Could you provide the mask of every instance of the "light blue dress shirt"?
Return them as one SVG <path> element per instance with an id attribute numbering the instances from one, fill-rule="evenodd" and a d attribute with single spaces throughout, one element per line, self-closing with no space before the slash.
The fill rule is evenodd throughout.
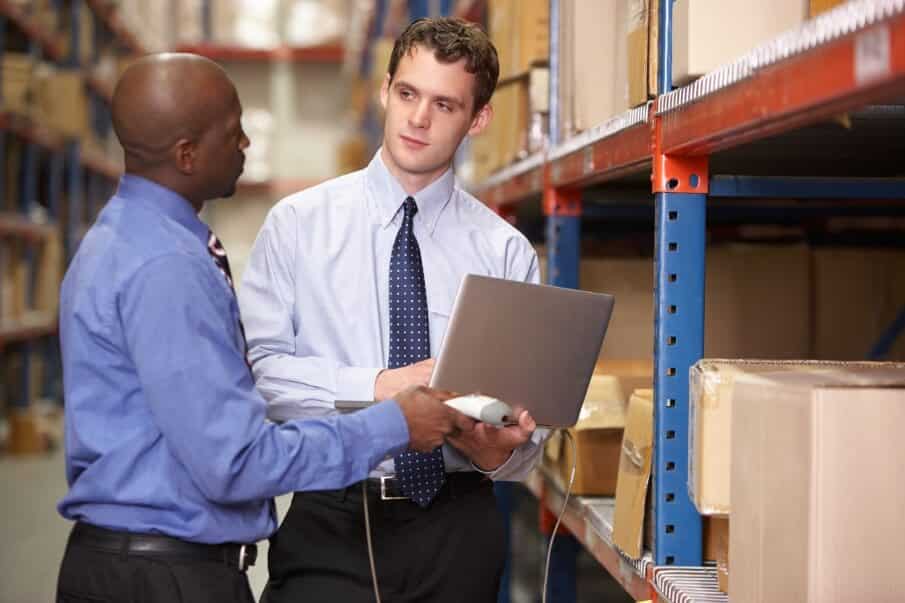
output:
<path id="1" fill-rule="evenodd" d="M 239 296 L 257 388 L 269 402 L 268 415 L 275 420 L 333 415 L 335 400 L 372 400 L 377 373 L 387 367 L 389 346 L 389 267 L 393 244 L 402 220 L 401 208 L 408 195 L 383 164 L 380 150 L 367 168 L 284 198 L 269 213 L 246 264 Z M 537 255 L 528 240 L 516 229 L 458 186 L 450 169 L 437 180 L 413 196 L 419 208 L 413 223 L 422 258 L 428 304 L 431 355 L 435 357 L 445 334 L 455 296 L 463 278 L 470 273 L 536 283 L 539 279 Z M 507 462 L 490 475 L 495 479 L 516 480 L 524 478 L 536 461 L 546 431 L 539 429 L 528 443 L 516 450 Z M 471 463 L 448 444 L 443 449 L 447 471 L 475 470 Z M 387 460 L 373 475 L 392 474 L 393 463 Z"/>
<path id="2" fill-rule="evenodd" d="M 61 291 L 60 332 L 64 368 L 66 473 L 70 489 L 58 507 L 63 516 L 116 530 L 164 534 L 196 542 L 252 542 L 269 536 L 277 527 L 269 497 L 296 490 L 336 489 L 360 480 L 383 459 L 407 447 L 409 430 L 396 402 L 379 405 L 358 415 L 277 425 L 265 421 L 265 402 L 257 392 L 244 358 L 236 298 L 206 249 L 208 230 L 185 199 L 170 190 L 136 176 L 124 176 L 116 192 L 85 237 L 66 274 Z"/>

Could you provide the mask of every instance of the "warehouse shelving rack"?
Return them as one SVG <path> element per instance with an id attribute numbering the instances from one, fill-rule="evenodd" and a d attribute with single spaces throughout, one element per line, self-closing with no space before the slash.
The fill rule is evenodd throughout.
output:
<path id="1" fill-rule="evenodd" d="M 654 327 L 655 443 L 653 477 L 654 546 L 650 557 L 630 560 L 612 545 L 612 499 L 577 499 L 570 502 L 564 522 L 635 600 L 658 599 L 665 601 L 728 601 L 717 589 L 715 568 L 702 567 L 701 519 L 688 496 L 688 368 L 703 355 L 705 247 L 708 212 L 741 220 L 763 214 L 799 220 L 806 215 L 902 215 L 905 187 L 901 163 L 905 147 L 905 0 L 856 0 L 812 20 L 688 86 L 673 90 L 671 71 L 672 1 L 662 0 L 659 4 L 659 95 L 648 104 L 618 116 L 570 140 L 557 141 L 558 36 L 551 34 L 551 132 L 549 150 L 515 163 L 474 188 L 480 198 L 504 215 L 513 216 L 527 203 L 540 197 L 545 223 L 550 283 L 578 288 L 582 218 L 613 216 L 626 207 L 590 199 L 589 190 L 605 198 L 608 188 L 637 187 L 649 181 L 648 203 L 632 203 L 654 213 L 655 316 Z M 562 495 L 539 473 L 527 485 L 551 511 L 559 511 Z M 905 327 L 905 308 L 874 348 L 878 356 Z M 574 580 L 574 560 L 560 560 L 557 580 Z M 551 33 L 558 30 L 559 0 L 551 0 Z M 842 113 L 852 129 L 826 125 Z M 791 200 L 776 207 L 763 199 Z"/>
<path id="2" fill-rule="evenodd" d="M 68 138 L 27 116 L 0 109 L 0 158 L 5 167 L 0 176 L 0 190 L 6 191 L 7 153 L 13 143 L 22 145 L 21 171 L 11 176 L 19 179 L 18 199 L 3 201 L 16 209 L 0 211 L 0 237 L 22 241 L 27 245 L 26 262 L 29 274 L 28 303 L 33 301 L 38 268 L 35 247 L 50 236 L 61 235 L 66 258 L 71 257 L 88 226 L 112 190 L 121 171 L 119 163 L 74 139 Z M 51 3 L 62 25 L 69 33 L 69 45 L 65 45 L 60 31 L 52 31 L 21 5 L 7 0 L 0 0 L 0 53 L 4 53 L 15 39 L 18 49 L 37 59 L 47 60 L 58 68 L 78 72 L 86 87 L 92 129 L 103 139 L 111 127 L 109 106 L 113 86 L 95 76 L 92 69 L 103 46 L 111 45 L 137 55 L 145 52 L 138 39 L 124 28 L 113 5 L 97 0 L 74 0 Z M 26 409 L 36 396 L 60 400 L 59 350 L 55 341 L 57 315 L 28 312 L 21 320 L 4 323 L 0 329 L 0 353 L 18 352 L 21 356 L 19 390 L 10 394 L 13 409 Z M 45 369 L 41 392 L 32 392 L 30 382 L 33 361 L 43 357 Z M 96 25 L 93 40 L 81 40 L 79 25 L 85 11 L 90 11 Z M 81 48 L 90 44 L 90 58 L 83 64 Z"/>

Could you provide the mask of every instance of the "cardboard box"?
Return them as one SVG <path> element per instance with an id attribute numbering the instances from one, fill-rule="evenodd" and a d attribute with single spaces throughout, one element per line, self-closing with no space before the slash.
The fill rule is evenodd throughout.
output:
<path id="1" fill-rule="evenodd" d="M 615 506 L 613 541 L 618 548 L 632 558 L 641 558 L 644 521 L 653 450 L 653 389 L 635 390 L 630 399 L 620 455 Z"/>
<path id="2" fill-rule="evenodd" d="M 18 254 L 16 244 L 13 239 L 0 239 L 0 323 L 7 323 L 16 319 L 20 308 L 16 300 L 18 293 L 16 282 L 16 267 L 18 260 Z"/>
<path id="3" fill-rule="evenodd" d="M 60 234 L 56 231 L 48 233 L 41 246 L 37 264 L 38 268 L 35 280 L 34 300 L 35 310 L 53 315 L 57 315 L 59 304 L 59 291 L 63 276 L 64 256 Z"/>
<path id="4" fill-rule="evenodd" d="M 657 93 L 658 36 L 658 18 L 659 2 L 655 0 L 628 0 L 627 27 L 628 93 L 629 105 L 633 107 L 644 104 Z"/>
<path id="5" fill-rule="evenodd" d="M 731 62 L 787 30 L 800 26 L 807 19 L 809 9 L 807 0 L 764 0 L 757 2 L 742 0 L 675 0 L 673 12 L 673 80 L 678 86 L 687 83 L 723 65 Z"/>
<path id="6" fill-rule="evenodd" d="M 625 424 L 625 395 L 617 378 L 613 376 L 594 375 L 577 424 L 568 430 L 572 437 L 575 449 L 574 455 L 567 438 L 555 431 L 545 446 L 545 464 L 554 480 L 564 491 L 567 487 L 574 462 L 575 474 L 572 490 L 573 495 L 611 496 L 615 493 L 623 428 Z"/>
<path id="7" fill-rule="evenodd" d="M 500 79 L 509 78 L 526 72 L 531 66 L 549 61 L 549 0 L 492 0 L 488 6 L 489 24 L 488 33 L 497 50 L 500 62 Z"/>
<path id="8" fill-rule="evenodd" d="M 810 255 L 807 247 L 798 245 L 732 245 L 709 248 L 707 254 L 705 320 L 705 355 L 719 357 L 763 357 L 780 359 L 810 357 L 812 333 L 810 319 Z M 612 293 L 617 301 L 602 351 L 603 357 L 622 358 L 652 357 L 654 334 L 653 261 L 649 258 L 586 258 L 581 261 L 579 282 L 582 289 Z M 775 270 L 778 265 L 784 266 L 782 271 Z"/>
<path id="9" fill-rule="evenodd" d="M 813 376 L 833 383 L 874 384 L 883 385 L 905 383 L 905 364 L 894 363 L 744 360 L 730 360 L 704 359 L 695 364 L 690 371 L 689 494 L 699 512 L 705 515 L 728 515 L 733 507 L 731 498 L 732 418 L 737 381 L 744 376 L 765 373 L 786 372 Z"/>
<path id="10" fill-rule="evenodd" d="M 577 455 L 572 493 L 576 495 L 593 496 L 611 496 L 615 495 L 628 397 L 632 386 L 639 383 L 648 388 L 652 385 L 650 377 L 625 376 L 596 374 L 592 377 L 578 421 L 570 430 Z M 567 486 L 573 463 L 572 449 L 565 437 L 556 431 L 546 444 L 543 461 L 548 473 L 563 490 Z"/>
<path id="11" fill-rule="evenodd" d="M 847 2 L 847 0 L 809 0 L 809 15 L 812 17 L 824 12 L 831 10 Z"/>
<path id="12" fill-rule="evenodd" d="M 905 458 L 900 429 L 905 420 L 905 389 L 829 385 L 824 378 L 805 373 L 788 372 L 745 377 L 737 382 L 732 423 L 732 526 L 730 537 L 733 603 L 754 603 L 784 601 L 832 603 L 859 601 L 905 601 L 905 576 L 900 567 L 900 535 L 905 534 L 905 514 L 901 513 L 905 492 L 905 479 L 901 479 Z"/>
<path id="13" fill-rule="evenodd" d="M 866 358 L 875 344 L 897 317 L 905 300 L 905 252 L 896 249 L 862 248 L 816 248 L 813 252 L 816 308 L 815 327 L 815 356 L 819 358 L 850 360 Z M 889 354 L 885 359 L 905 361 L 905 337 L 899 337 L 893 344 Z"/>
<path id="14" fill-rule="evenodd" d="M 562 136 L 569 136 L 601 124 L 629 108 L 628 41 L 626 33 L 628 3 L 624 0 L 564 0 L 561 4 L 562 26 L 560 32 L 561 64 L 560 93 Z"/>
<path id="15" fill-rule="evenodd" d="M 546 64 L 549 60 L 550 15 L 549 10 L 550 4 L 549 0 L 517 0 L 517 12 L 518 26 L 513 37 L 513 56 L 515 57 L 514 74 L 523 73 L 538 64 Z"/>
<path id="16" fill-rule="evenodd" d="M 617 547 L 632 558 L 639 558 L 642 551 L 642 540 L 649 548 L 650 540 L 642 539 L 644 529 L 653 449 L 653 389 L 638 389 L 633 392 L 629 403 L 621 453 L 616 495 L 613 539 Z M 715 561 L 728 575 L 729 522 L 728 517 L 703 517 L 703 553 L 705 561 Z"/>
<path id="17" fill-rule="evenodd" d="M 527 155 L 530 123 L 530 78 L 517 78 L 498 86 L 491 101 L 494 110 L 494 114 L 489 126 L 483 133 L 473 139 L 477 145 L 473 150 L 484 164 L 476 176 L 486 176 L 522 158 Z"/>
<path id="18" fill-rule="evenodd" d="M 31 101 L 31 87 L 34 69 L 34 62 L 28 54 L 9 52 L 0 56 L 0 70 L 2 93 L 2 109 L 24 115 L 29 115 Z"/>
<path id="19" fill-rule="evenodd" d="M 72 70 L 49 70 L 36 77 L 35 86 L 36 117 L 40 122 L 64 136 L 79 139 L 83 138 L 89 133 L 89 113 L 84 81 L 80 72 Z"/>

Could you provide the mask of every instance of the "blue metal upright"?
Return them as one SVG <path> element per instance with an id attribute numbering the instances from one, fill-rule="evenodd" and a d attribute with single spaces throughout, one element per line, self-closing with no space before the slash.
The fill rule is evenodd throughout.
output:
<path id="1" fill-rule="evenodd" d="M 903 306 L 897 316 L 893 321 L 884 331 L 876 343 L 872 348 L 868 357 L 871 360 L 885 360 L 898 337 L 905 332 L 905 306 Z"/>
<path id="2" fill-rule="evenodd" d="M 51 219 L 55 222 L 59 223 L 63 190 L 64 152 L 54 151 L 49 155 L 49 164 L 48 209 Z"/>
<path id="3" fill-rule="evenodd" d="M 546 233 L 548 260 L 548 283 L 562 287 L 579 288 L 580 241 L 581 223 L 581 217 L 573 215 L 562 215 L 554 213 L 547 216 Z"/>
<path id="4" fill-rule="evenodd" d="M 655 562 L 659 565 L 700 565 L 702 558 L 701 539 L 701 520 L 688 494 L 689 369 L 703 354 L 705 249 L 706 235 L 706 194 L 658 193 L 655 197 L 656 208 L 654 385 L 655 389 L 654 498 L 655 529 L 654 550 Z"/>
<path id="5" fill-rule="evenodd" d="M 702 561 L 702 530 L 701 519 L 688 494 L 689 369 L 703 355 L 706 227 L 706 206 L 709 183 L 706 158 L 676 158 L 666 156 L 660 147 L 660 117 L 655 117 L 653 164 L 653 179 L 655 198 L 655 252 L 654 383 L 655 395 L 654 418 L 654 460 L 652 470 L 654 526 L 654 560 L 657 565 L 700 565 Z M 660 32 L 659 38 L 658 85 L 660 95 L 672 90 L 672 18 L 673 0 L 661 0 L 659 8 Z"/>
<path id="6" fill-rule="evenodd" d="M 550 185 L 549 178 L 545 177 L 543 196 L 543 211 L 546 217 L 545 238 L 547 249 L 547 283 L 562 287 L 579 288 L 581 215 L 580 191 L 572 190 L 558 190 Z M 572 603 L 577 600 L 577 556 L 580 545 L 570 533 L 564 531 L 551 535 L 555 540 L 551 554 L 549 582 L 549 599 L 558 603 Z M 559 31 L 560 27 L 560 0 L 550 0 L 549 17 L 549 96 L 550 102 L 548 139 L 550 147 L 559 143 L 559 103 L 558 94 L 560 71 Z"/>
<path id="7" fill-rule="evenodd" d="M 64 233 L 64 245 L 66 252 L 67 261 L 72 258 L 77 248 L 80 236 L 81 222 L 83 215 L 83 169 L 81 163 L 81 154 L 78 142 L 66 142 L 66 165 L 68 202 L 66 227 Z"/>

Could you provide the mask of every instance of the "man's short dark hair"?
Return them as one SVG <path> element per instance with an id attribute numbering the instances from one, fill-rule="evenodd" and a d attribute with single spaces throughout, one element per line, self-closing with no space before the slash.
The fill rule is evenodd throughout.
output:
<path id="1" fill-rule="evenodd" d="M 484 31 L 477 25 L 459 18 L 423 18 L 414 21 L 406 28 L 395 42 L 388 68 L 388 72 L 392 81 L 402 57 L 412 51 L 415 46 L 420 46 L 433 51 L 435 59 L 443 63 L 454 63 L 464 58 L 466 71 L 476 76 L 474 99 L 474 112 L 476 113 L 490 101 L 499 77 L 499 61 L 496 49 Z"/>

